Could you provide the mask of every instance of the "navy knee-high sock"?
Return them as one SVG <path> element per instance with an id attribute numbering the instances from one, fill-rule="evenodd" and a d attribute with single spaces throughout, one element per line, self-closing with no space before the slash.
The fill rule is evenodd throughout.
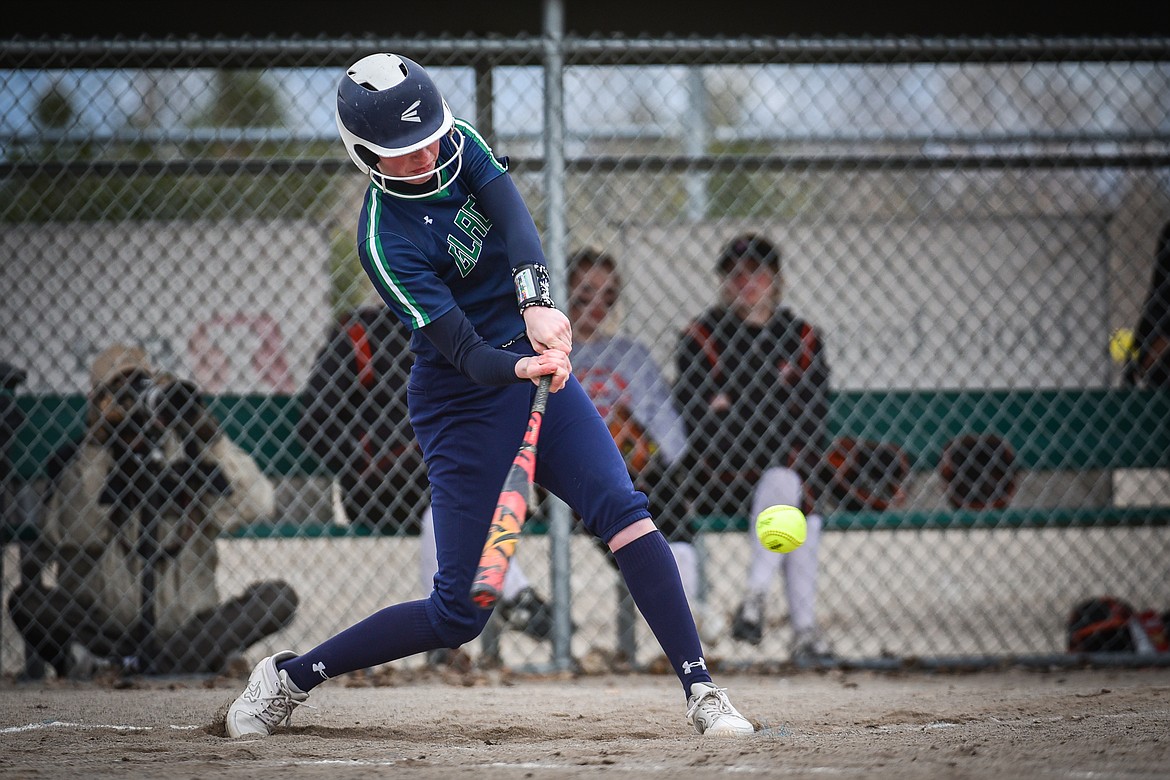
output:
<path id="1" fill-rule="evenodd" d="M 660 532 L 656 531 L 638 538 L 617 550 L 614 555 L 629 591 L 683 685 L 684 693 L 689 696 L 691 684 L 698 682 L 712 682 L 702 654 L 701 642 L 682 585 L 675 560 L 666 540 Z"/>
<path id="2" fill-rule="evenodd" d="M 278 669 L 287 671 L 290 679 L 300 690 L 307 692 L 326 680 L 348 672 L 373 666 L 445 646 L 434 630 L 427 616 L 425 599 L 398 604 L 381 610 L 337 634 L 311 650 L 295 658 L 279 663 Z"/>

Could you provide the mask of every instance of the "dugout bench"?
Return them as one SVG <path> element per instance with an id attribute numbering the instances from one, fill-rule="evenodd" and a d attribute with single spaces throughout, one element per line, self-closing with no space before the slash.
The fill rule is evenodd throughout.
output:
<path id="1" fill-rule="evenodd" d="M 1013 445 L 1021 471 L 1081 472 L 1144 468 L 1170 468 L 1170 392 L 1130 389 L 1079 390 L 845 391 L 833 393 L 830 414 L 831 435 L 894 443 L 907 455 L 912 476 L 936 470 L 946 442 L 965 433 L 994 433 Z M 946 528 L 993 528 L 1170 525 L 1170 496 L 1163 496 L 1166 504 L 1143 508 L 1115 506 L 1026 506 L 980 510 L 934 509 L 930 510 L 830 511 L 824 520 L 828 531 Z M 233 440 L 252 453 L 269 476 L 302 477 L 325 476 L 319 462 L 301 446 L 295 432 L 300 409 L 295 395 L 225 395 L 211 399 L 211 408 Z M 26 418 L 11 456 L 17 481 L 28 483 L 40 479 L 47 457 L 60 445 L 84 431 L 84 396 L 24 396 L 18 400 Z M 368 530 L 327 523 L 278 521 L 252 525 L 235 533 L 245 537 L 320 537 L 370 535 Z M 701 519 L 705 529 L 714 532 L 747 530 L 747 517 L 709 517 Z M 4 540 L 35 538 L 37 529 L 24 521 L 10 519 L 3 525 Z M 542 534 L 546 529 L 537 521 L 527 531 Z"/>
<path id="2" fill-rule="evenodd" d="M 966 434 L 992 434 L 1011 444 L 1016 456 L 1015 464 L 1021 472 L 1082 472 L 1133 469 L 1170 468 L 1170 392 L 1131 389 L 1090 390 L 881 391 L 846 391 L 833 394 L 829 424 L 833 435 L 897 444 L 907 457 L 911 480 L 937 471 L 945 446 L 953 439 Z M 1163 495 L 1161 505 L 1131 508 L 1111 503 L 1096 505 L 1011 506 L 1001 509 L 887 509 L 879 511 L 830 510 L 823 519 L 829 531 L 970 528 L 1048 528 L 1170 525 L 1170 495 Z M 748 518 L 703 518 L 706 530 L 748 530 Z"/>
<path id="3" fill-rule="evenodd" d="M 936 472 L 946 443 L 963 434 L 995 434 L 1012 445 L 1020 472 L 1104 472 L 1120 469 L 1170 469 L 1170 392 L 1128 389 L 1075 390 L 842 391 L 832 394 L 830 425 L 832 436 L 893 443 L 906 455 L 911 480 Z M 935 529 L 1170 526 L 1170 495 L 1162 494 L 1154 505 L 1120 507 L 1112 499 L 1092 504 L 1042 506 L 1024 505 L 995 509 L 916 508 L 873 511 L 829 510 L 823 527 L 830 532 Z M 295 396 L 271 395 L 224 396 L 211 399 L 211 408 L 235 441 L 255 455 L 265 473 L 275 477 L 326 476 L 315 458 L 302 447 L 295 433 L 300 407 Z M 11 456 L 16 483 L 33 484 L 43 475 L 43 465 L 58 446 L 83 432 L 84 396 L 24 396 L 18 400 L 26 418 Z M 234 538 L 315 538 L 367 536 L 377 532 L 330 522 L 277 520 L 249 525 L 232 533 Z M 36 518 L 27 513 L 0 523 L 0 543 L 20 542 L 23 550 L 37 540 Z M 709 533 L 746 532 L 750 525 L 747 517 L 698 517 L 700 528 Z M 635 616 L 627 595 L 619 612 L 619 647 L 632 659 Z M 526 533 L 546 534 L 547 528 L 539 515 L 527 526 Z M 22 564 L 22 577 L 32 568 Z"/>

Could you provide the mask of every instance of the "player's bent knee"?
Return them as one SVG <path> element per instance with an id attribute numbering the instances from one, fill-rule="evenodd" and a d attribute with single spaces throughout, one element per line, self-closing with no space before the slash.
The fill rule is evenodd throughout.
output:
<path id="1" fill-rule="evenodd" d="M 435 632 L 447 647 L 455 648 L 472 641 L 481 634 L 491 615 L 491 611 L 479 609 L 468 599 L 465 603 L 453 604 L 446 602 L 433 591 L 430 597 L 435 607 L 433 614 L 433 627 Z"/>
<path id="2" fill-rule="evenodd" d="M 658 530 L 650 518 L 642 518 L 626 526 L 612 537 L 608 542 L 608 546 L 611 551 L 616 552 L 626 545 L 648 534 Z"/>
<path id="3" fill-rule="evenodd" d="M 436 632 L 443 641 L 447 647 L 455 648 L 471 642 L 482 633 L 490 613 L 485 612 L 482 619 L 469 620 L 461 619 L 444 619 L 434 626 Z"/>

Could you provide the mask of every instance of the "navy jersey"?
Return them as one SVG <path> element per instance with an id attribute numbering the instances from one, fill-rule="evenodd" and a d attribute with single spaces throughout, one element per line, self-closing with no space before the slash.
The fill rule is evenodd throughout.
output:
<path id="1" fill-rule="evenodd" d="M 411 348 L 420 364 L 450 365 L 419 329 L 459 306 L 475 330 L 489 345 L 500 348 L 525 334 L 525 324 L 517 306 L 510 261 L 500 229 L 495 231 L 476 201 L 483 186 L 507 172 L 505 161 L 496 158 L 485 141 L 470 124 L 457 119 L 455 125 L 465 138 L 461 171 L 453 181 L 448 181 L 440 191 L 423 199 L 409 200 L 387 195 L 372 183 L 367 190 L 358 225 L 358 248 L 361 262 L 387 306 L 412 329 Z M 455 152 L 455 143 L 449 135 L 441 139 L 440 158 L 446 158 Z"/>

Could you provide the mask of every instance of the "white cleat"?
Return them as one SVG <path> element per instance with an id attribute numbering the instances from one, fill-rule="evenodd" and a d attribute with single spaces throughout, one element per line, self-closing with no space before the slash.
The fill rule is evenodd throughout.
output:
<path id="1" fill-rule="evenodd" d="M 717 687 L 710 683 L 701 682 L 691 685 L 691 694 L 688 701 L 687 719 L 699 734 L 721 737 L 734 737 L 749 736 L 755 733 L 755 727 L 731 705 L 725 689 Z"/>
<path id="2" fill-rule="evenodd" d="M 246 690 L 231 704 L 226 717 L 226 728 L 228 735 L 234 738 L 253 735 L 268 736 L 277 725 L 288 725 L 293 709 L 307 700 L 308 694 L 298 689 L 284 671 L 277 672 L 276 664 L 284 660 L 297 657 L 297 652 L 283 651 L 262 660 L 251 673 Z"/>

